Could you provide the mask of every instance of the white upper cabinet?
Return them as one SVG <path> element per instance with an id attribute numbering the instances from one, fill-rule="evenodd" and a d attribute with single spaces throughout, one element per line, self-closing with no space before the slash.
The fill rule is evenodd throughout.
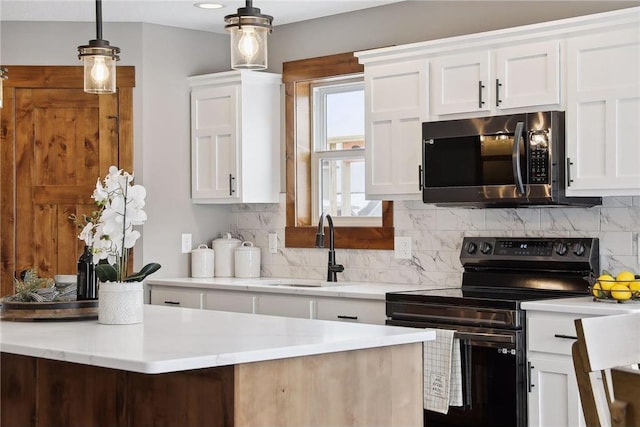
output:
<path id="1" fill-rule="evenodd" d="M 624 29 L 613 25 L 610 30 L 572 38 L 568 42 L 567 123 L 567 158 L 570 182 L 566 194 L 573 196 L 605 196 L 640 195 L 640 21 Z"/>
<path id="2" fill-rule="evenodd" d="M 560 57 L 560 42 L 556 40 L 536 43 L 519 44 L 493 49 L 484 48 L 467 52 L 433 57 L 431 61 L 431 106 L 433 115 L 432 119 L 448 119 L 446 115 L 470 113 L 477 115 L 504 114 L 500 111 L 522 108 L 528 109 L 545 106 L 558 108 L 561 102 L 560 85 L 561 64 Z"/>
<path id="3" fill-rule="evenodd" d="M 560 74 L 561 74 L 560 41 L 543 42 L 518 45 L 501 48 L 495 50 L 496 70 L 495 85 L 494 90 L 495 98 L 494 107 L 499 110 L 527 107 L 543 106 L 558 107 L 561 102 Z"/>
<path id="4" fill-rule="evenodd" d="M 253 71 L 233 71 L 221 73 L 190 77 L 191 99 L 192 199 L 194 203 L 277 203 L 279 190 L 280 152 L 280 75 Z"/>
<path id="5" fill-rule="evenodd" d="M 398 63 L 365 67 L 365 140 L 365 191 L 368 199 L 383 199 L 387 200 L 420 199 L 419 178 L 419 170 L 421 163 L 421 135 L 422 123 L 428 116 L 427 88 L 428 76 L 427 60 L 418 60 Z"/>
<path id="6" fill-rule="evenodd" d="M 431 60 L 432 79 L 430 96 L 433 114 L 437 116 L 449 114 L 460 113 L 489 111 L 491 107 L 490 86 L 491 73 L 490 66 L 490 50 L 483 49 L 479 51 L 437 57 Z"/>

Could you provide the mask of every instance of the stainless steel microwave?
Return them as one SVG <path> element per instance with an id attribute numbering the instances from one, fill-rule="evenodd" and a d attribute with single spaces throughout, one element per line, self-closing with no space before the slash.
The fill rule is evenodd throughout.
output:
<path id="1" fill-rule="evenodd" d="M 559 205 L 592 206 L 601 204 L 601 197 L 566 197 L 565 190 L 569 181 L 569 161 L 565 159 L 565 136 L 564 112 L 552 111 L 422 123 L 423 144 L 420 180 L 423 202 L 443 206 L 500 207 L 514 207 L 532 205 Z"/>

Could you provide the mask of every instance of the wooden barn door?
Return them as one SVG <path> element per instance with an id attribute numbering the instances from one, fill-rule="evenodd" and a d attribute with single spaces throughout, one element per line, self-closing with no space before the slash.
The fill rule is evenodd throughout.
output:
<path id="1" fill-rule="evenodd" d="M 134 67 L 118 67 L 118 93 L 111 95 L 94 95 L 84 93 L 82 87 L 82 67 L 35 67 L 9 67 L 9 79 L 5 81 L 5 102 L 2 111 L 2 147 L 0 153 L 0 188 L 1 192 L 0 221 L 0 274 L 2 296 L 13 293 L 12 277 L 23 269 L 36 268 L 42 277 L 52 277 L 56 274 L 75 274 L 77 260 L 82 249 L 82 242 L 77 239 L 78 229 L 69 219 L 70 214 L 89 214 L 95 207 L 90 196 L 98 178 L 105 175 L 111 164 L 130 171 L 132 166 L 132 90 L 134 79 Z"/>

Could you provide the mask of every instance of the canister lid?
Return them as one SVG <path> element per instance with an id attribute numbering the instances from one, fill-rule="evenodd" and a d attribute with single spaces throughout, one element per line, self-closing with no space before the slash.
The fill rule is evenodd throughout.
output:
<path id="1" fill-rule="evenodd" d="M 242 242 L 240 240 L 232 237 L 230 233 L 225 233 L 224 232 L 223 237 L 221 237 L 212 241 L 212 245 L 220 245 L 218 244 L 227 245 L 238 245 Z"/>
<path id="2" fill-rule="evenodd" d="M 192 254 L 194 252 L 198 253 L 202 252 L 204 253 L 209 252 L 213 252 L 214 250 L 210 248 L 205 244 L 199 244 L 197 248 L 192 250 Z"/>
<path id="3" fill-rule="evenodd" d="M 257 251 L 261 250 L 257 247 L 254 247 L 253 243 L 249 241 L 244 241 L 240 246 L 235 249 L 235 251 L 250 252 L 255 251 Z"/>

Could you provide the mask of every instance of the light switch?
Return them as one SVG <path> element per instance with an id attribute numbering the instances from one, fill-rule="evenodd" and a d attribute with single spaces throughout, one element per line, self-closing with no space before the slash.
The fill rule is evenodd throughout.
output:
<path id="1" fill-rule="evenodd" d="M 277 253 L 278 243 L 277 234 L 275 233 L 269 233 L 269 253 Z"/>

